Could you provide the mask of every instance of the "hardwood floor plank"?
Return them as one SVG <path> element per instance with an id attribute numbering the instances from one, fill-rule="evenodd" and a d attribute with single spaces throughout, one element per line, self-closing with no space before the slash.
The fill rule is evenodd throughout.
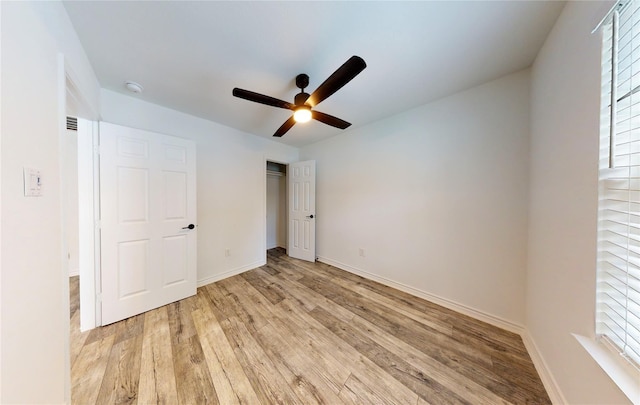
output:
<path id="1" fill-rule="evenodd" d="M 291 301 L 295 301 L 299 306 L 303 307 L 307 310 L 313 309 L 317 304 L 313 297 L 309 295 L 309 290 L 292 280 L 282 273 L 279 273 L 275 275 L 262 271 L 262 267 L 261 269 L 257 269 L 256 274 L 261 276 L 272 282 L 274 286 L 280 290 L 285 299 L 289 299 Z"/>
<path id="2" fill-rule="evenodd" d="M 194 307 L 195 297 L 190 298 L 167 305 L 173 362 L 178 398 L 178 404 L 217 404 L 218 400 L 197 332 L 191 314 Z"/>
<path id="3" fill-rule="evenodd" d="M 101 384 L 104 378 L 109 358 L 109 354 L 113 345 L 115 336 L 113 334 L 100 340 L 90 343 L 84 345 L 81 350 L 71 370 L 72 390 L 71 400 L 73 404 L 95 404 L 98 396 Z"/>
<path id="4" fill-rule="evenodd" d="M 277 249 L 272 249 L 267 252 L 268 261 L 267 265 L 275 268 L 283 274 L 284 274 L 291 279 L 294 280 L 301 277 L 300 270 L 296 263 L 292 263 L 287 260 L 288 256 Z"/>
<path id="5" fill-rule="evenodd" d="M 226 288 L 240 298 L 239 302 L 246 313 L 253 318 L 260 318 L 265 321 L 265 325 L 251 334 L 272 361 L 300 399 L 305 403 L 335 403 L 339 400 L 333 393 L 331 388 L 335 383 L 334 379 L 328 377 L 326 372 L 319 372 L 315 365 L 317 361 L 322 359 L 309 359 L 305 354 L 308 350 L 301 350 L 296 339 L 292 338 L 290 330 L 277 315 L 282 313 L 278 307 L 270 304 L 258 289 L 252 291 L 252 286 L 256 283 L 263 285 L 268 283 L 257 275 L 250 279 L 252 283 L 229 283 Z"/>
<path id="6" fill-rule="evenodd" d="M 295 280 L 290 280 L 283 275 L 273 276 L 262 273 L 262 276 L 271 281 L 280 288 L 286 298 L 291 302 L 296 302 L 308 311 L 312 310 L 317 306 L 324 308 L 342 320 L 348 321 L 354 317 L 354 313 L 336 304 L 322 295 L 310 290 L 309 288 L 299 283 Z M 258 270 L 257 274 L 261 274 Z"/>
<path id="7" fill-rule="evenodd" d="M 193 300 L 190 298 L 172 303 L 166 306 L 168 314 L 169 323 L 171 334 L 172 344 L 183 342 L 188 342 L 191 338 L 197 334 L 191 315 L 191 311 L 193 310 Z"/>
<path id="8" fill-rule="evenodd" d="M 199 308 L 192 313 L 195 325 L 201 340 L 203 353 L 206 360 L 212 382 L 216 392 L 218 399 L 221 404 L 239 404 L 240 402 L 222 365 L 212 347 L 209 341 L 209 337 L 207 321 Z"/>
<path id="9" fill-rule="evenodd" d="M 285 381 L 283 376 L 255 339 L 255 333 L 267 324 L 267 320 L 259 312 L 247 311 L 246 307 L 253 307 L 253 305 L 245 306 L 234 290 L 233 283 L 243 283 L 247 283 L 240 275 L 218 282 L 216 288 L 209 289 L 209 295 L 218 294 L 216 305 L 224 305 L 228 311 L 233 311 L 233 315 L 220 322 L 222 328 L 244 370 L 256 394 L 262 403 L 303 403 Z M 246 300 L 259 299 L 246 293 L 246 285 L 240 296 Z M 278 378 L 268 378 L 274 375 Z"/>
<path id="10" fill-rule="evenodd" d="M 209 367 L 214 385 L 219 393 L 220 402 L 224 404 L 228 403 L 251 404 L 260 403 L 248 379 L 231 346 L 211 309 L 206 306 L 202 309 L 194 312 L 194 321 L 199 334 L 202 336 L 201 341 L 203 347 L 203 351 L 209 363 L 210 356 L 215 356 L 215 359 L 211 358 L 211 361 L 219 363 L 222 374 L 218 375 L 219 370 L 214 366 Z M 227 389 L 225 381 L 219 383 L 226 386 L 222 389 L 218 391 L 218 379 L 226 379 L 231 387 L 236 399 L 232 398 Z M 204 298 L 204 294 L 199 294 L 199 296 Z"/>
<path id="11" fill-rule="evenodd" d="M 120 322 L 116 322 L 105 326 L 100 326 L 88 331 L 88 335 L 86 339 L 85 344 L 90 344 L 94 342 L 99 341 L 106 338 L 110 336 L 115 336 L 124 325 Z"/>
<path id="12" fill-rule="evenodd" d="M 357 275 L 346 272 L 323 263 L 318 263 L 317 271 L 325 272 L 329 276 L 333 276 L 349 280 L 359 287 L 368 289 L 395 302 L 397 306 L 411 308 L 423 314 L 427 317 L 439 320 L 444 323 L 452 326 L 459 331 L 469 331 L 478 336 L 486 335 L 491 336 L 490 341 L 504 344 L 515 351 L 526 354 L 526 350 L 521 343 L 521 338 L 516 334 L 499 328 L 468 316 L 461 314 L 449 309 L 423 299 L 418 298 L 407 293 L 362 277 Z M 287 258 L 287 260 L 294 261 L 298 259 Z"/>
<path id="13" fill-rule="evenodd" d="M 120 326 L 117 330 L 114 342 L 115 345 L 123 341 L 142 335 L 144 331 L 145 314 L 141 314 L 136 316 L 128 318 L 120 322 L 119 321 Z"/>
<path id="14" fill-rule="evenodd" d="M 375 341 L 386 349 L 402 358 L 424 373 L 431 376 L 444 385 L 450 390 L 454 392 L 463 393 L 468 400 L 474 404 L 484 404 L 489 405 L 508 404 L 510 403 L 474 381 L 460 374 L 454 370 L 448 367 L 444 367 L 443 364 L 402 341 L 386 333 L 367 321 L 359 317 L 355 317 L 351 323 L 356 329 L 375 339 Z"/>
<path id="15" fill-rule="evenodd" d="M 376 385 L 368 386 L 358 379 L 355 375 L 351 375 L 345 383 L 344 389 L 340 392 L 340 398 L 343 403 L 348 404 L 375 404 L 394 405 L 398 404 L 384 392 L 379 392 L 382 390 L 376 389 Z M 417 397 L 416 399 L 413 403 L 417 402 Z"/>
<path id="16" fill-rule="evenodd" d="M 145 313 L 143 343 L 141 356 L 140 377 L 138 399 L 138 404 L 164 404 L 168 405 L 177 404 L 178 400 L 171 344 L 171 334 L 166 306 Z"/>
<path id="17" fill-rule="evenodd" d="M 197 295 L 135 317 L 84 333 L 79 332 L 78 278 L 70 278 L 70 297 L 72 404 L 101 403 L 180 404 L 366 404 L 427 404 L 468 403 L 482 405 L 549 404 L 550 400 L 519 335 L 501 329 L 392 288 L 322 263 L 305 262 L 288 257 L 282 248 L 267 251 L 267 265 L 197 289 Z"/>
<path id="18" fill-rule="evenodd" d="M 303 403 L 335 403 L 337 398 L 328 387 L 322 377 L 316 373 L 313 368 L 307 367 L 304 357 L 291 347 L 292 343 L 288 336 L 286 340 L 280 337 L 279 333 L 272 326 L 280 324 L 271 309 L 274 303 L 282 302 L 282 296 L 278 295 L 278 299 L 274 300 L 263 294 L 264 286 L 270 283 L 256 275 L 244 280 L 233 280 L 237 282 L 220 283 L 221 287 L 228 292 L 228 296 L 237 297 L 238 315 L 242 318 L 247 319 L 260 320 L 261 328 L 254 330 L 249 330 L 252 336 L 272 362 L 286 381 Z"/>
<path id="19" fill-rule="evenodd" d="M 494 366 L 492 370 L 499 376 L 510 382 L 512 386 L 518 387 L 519 391 L 527 392 L 532 399 L 529 400 L 530 403 L 545 404 L 551 403 L 550 399 L 535 368 L 531 362 L 527 364 L 523 362 L 505 358 L 498 358 L 497 355 L 494 359 Z"/>
<path id="20" fill-rule="evenodd" d="M 322 309 L 316 307 L 310 314 L 334 333 L 388 373 L 427 401 L 442 404 L 470 404 L 470 403 L 435 380 L 396 355 L 362 334 L 356 329 L 334 317 Z"/>
<path id="21" fill-rule="evenodd" d="M 280 274 L 281 272 L 268 264 L 261 267 L 260 268 L 260 269 L 273 276 Z"/>
<path id="22" fill-rule="evenodd" d="M 314 348 L 324 356 L 332 356 L 348 373 L 357 373 L 360 379 L 378 387 L 382 391 L 386 392 L 390 398 L 395 398 L 396 404 L 414 403 L 417 395 L 388 374 L 376 364 L 339 337 L 334 334 L 308 313 L 304 312 L 296 312 L 291 303 L 286 300 L 279 304 L 287 313 L 289 319 L 293 320 L 292 324 L 297 326 L 306 336 L 307 347 Z"/>
<path id="23" fill-rule="evenodd" d="M 140 358 L 142 343 L 142 334 L 137 334 L 136 336 L 117 342 L 118 336 L 114 337 L 114 343 L 111 349 L 105 375 L 100 388 L 96 402 L 102 404 L 137 404 L 138 386 L 140 374 Z"/>
<path id="24" fill-rule="evenodd" d="M 268 282 L 263 278 L 258 275 L 256 271 L 251 271 L 249 272 L 244 272 L 241 276 L 266 298 L 268 299 L 271 304 L 276 304 L 284 299 L 284 294 L 281 293 L 278 288 L 274 288 L 272 283 Z"/>
<path id="25" fill-rule="evenodd" d="M 239 319 L 232 317 L 225 320 L 220 323 L 227 338 L 230 341 L 238 359 L 242 365 L 255 392 L 262 404 L 301 404 L 303 403 L 296 395 L 284 380 L 280 373 L 259 345 L 255 341 L 245 326 Z"/>
<path id="26" fill-rule="evenodd" d="M 238 296 L 234 293 L 230 291 L 224 286 L 235 283 L 246 283 L 242 277 L 235 276 L 229 279 L 223 280 L 213 285 L 208 286 L 207 291 L 215 308 L 221 316 L 220 321 L 225 319 L 234 318 L 239 318 L 244 324 L 249 331 L 254 331 L 259 329 L 266 324 L 266 320 L 260 316 L 254 316 L 248 313 L 243 309 Z"/>
<path id="27" fill-rule="evenodd" d="M 267 325 L 257 332 L 258 340 L 263 349 L 276 366 L 296 394 L 304 404 L 335 404 L 339 402 L 338 397 L 328 385 L 323 377 L 315 372 L 314 368 L 310 366 L 306 358 L 293 348 L 279 333 L 272 325 Z"/>
<path id="28" fill-rule="evenodd" d="M 186 339 L 172 342 L 174 366 L 177 392 L 178 394 L 178 403 L 186 405 L 191 404 L 217 404 L 219 403 L 204 354 L 198 336 L 194 335 Z"/>
<path id="29" fill-rule="evenodd" d="M 461 361 L 488 367 L 492 365 L 490 355 L 482 352 L 473 347 L 466 346 L 446 335 L 401 314 L 394 310 L 389 309 L 358 294 L 332 283 L 327 280 L 308 275 L 298 281 L 357 315 L 369 321 L 417 348 L 423 350 L 435 350 L 448 357 L 457 358 Z"/>
<path id="30" fill-rule="evenodd" d="M 437 318 L 429 317 L 428 313 L 423 312 L 408 306 L 400 306 L 393 300 L 387 297 L 353 282 L 335 277 L 331 277 L 332 281 L 341 286 L 349 289 L 372 301 L 376 302 L 384 306 L 425 325 L 432 329 L 449 336 L 453 335 L 453 326 Z"/>
<path id="31" fill-rule="evenodd" d="M 271 309 L 276 318 L 270 318 L 269 323 L 279 332 L 281 339 L 286 340 L 287 343 L 296 354 L 302 370 L 307 371 L 318 377 L 323 382 L 320 384 L 328 386 L 335 394 L 339 393 L 350 374 L 350 368 L 339 362 L 331 355 L 327 351 L 319 350 L 316 343 L 316 339 L 301 331 L 301 324 L 291 322 L 291 314 L 283 311 L 280 306 L 276 306 Z"/>

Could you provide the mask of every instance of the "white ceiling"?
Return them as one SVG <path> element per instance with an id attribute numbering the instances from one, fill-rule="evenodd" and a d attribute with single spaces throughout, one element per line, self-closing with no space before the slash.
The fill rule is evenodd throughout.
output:
<path id="1" fill-rule="evenodd" d="M 563 2 L 529 1 L 415 2 L 274 2 L 268 1 L 200 2 L 182 1 L 160 2 L 94 2 L 68 1 L 64 4 L 103 88 L 130 95 L 123 85 L 127 79 L 144 85 L 144 92 L 135 97 L 294 146 L 301 146 L 338 134 L 341 130 L 316 122 L 297 125 L 280 139 L 270 137 L 291 113 L 287 111 L 232 97 L 232 88 L 239 87 L 291 102 L 296 94 L 295 75 L 303 73 L 310 75 L 309 94 L 353 54 L 366 60 L 367 68 L 343 88 L 319 105 L 316 109 L 351 122 L 353 129 L 530 66 L 563 7 Z"/>

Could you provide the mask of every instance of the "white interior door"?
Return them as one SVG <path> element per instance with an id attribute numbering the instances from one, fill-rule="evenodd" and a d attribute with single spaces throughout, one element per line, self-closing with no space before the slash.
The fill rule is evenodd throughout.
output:
<path id="1" fill-rule="evenodd" d="M 288 182 L 289 203 L 288 228 L 288 255 L 295 258 L 314 262 L 316 258 L 315 255 L 315 184 L 316 182 L 315 161 L 305 161 L 290 164 L 287 172 Z"/>
<path id="2" fill-rule="evenodd" d="M 196 187 L 195 144 L 188 140 L 106 123 L 100 123 L 100 171 L 102 302 L 102 325 L 108 324 L 196 294 Z"/>

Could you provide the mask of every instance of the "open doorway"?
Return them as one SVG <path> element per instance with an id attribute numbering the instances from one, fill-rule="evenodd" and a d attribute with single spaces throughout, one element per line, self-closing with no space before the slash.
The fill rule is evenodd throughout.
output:
<path id="1" fill-rule="evenodd" d="M 286 251 L 287 243 L 287 165 L 271 161 L 266 161 L 266 168 L 266 250 L 277 249 L 282 251 Z"/>
<path id="2" fill-rule="evenodd" d="M 66 131 L 63 137 L 62 144 L 64 157 L 61 168 L 63 177 L 65 180 L 65 186 L 63 189 L 63 204 L 65 211 L 66 251 L 67 262 L 70 281 L 69 285 L 70 295 L 70 313 L 72 332 L 75 326 L 78 330 L 80 325 L 79 298 L 79 252 L 78 199 L 78 184 L 77 180 L 78 172 L 78 163 L 77 165 L 78 151 L 77 144 L 78 138 L 77 129 L 78 120 L 76 116 L 68 115 L 66 119 Z M 68 107 L 67 114 L 77 114 L 76 110 Z"/>

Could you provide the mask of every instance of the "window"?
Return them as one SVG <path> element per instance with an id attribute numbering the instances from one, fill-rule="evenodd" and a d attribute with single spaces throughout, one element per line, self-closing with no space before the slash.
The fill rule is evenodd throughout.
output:
<path id="1" fill-rule="evenodd" d="M 640 3 L 635 1 L 619 2 L 603 25 L 602 84 L 602 107 L 599 182 L 597 304 L 596 315 L 596 334 L 613 347 L 636 368 L 640 368 Z"/>

